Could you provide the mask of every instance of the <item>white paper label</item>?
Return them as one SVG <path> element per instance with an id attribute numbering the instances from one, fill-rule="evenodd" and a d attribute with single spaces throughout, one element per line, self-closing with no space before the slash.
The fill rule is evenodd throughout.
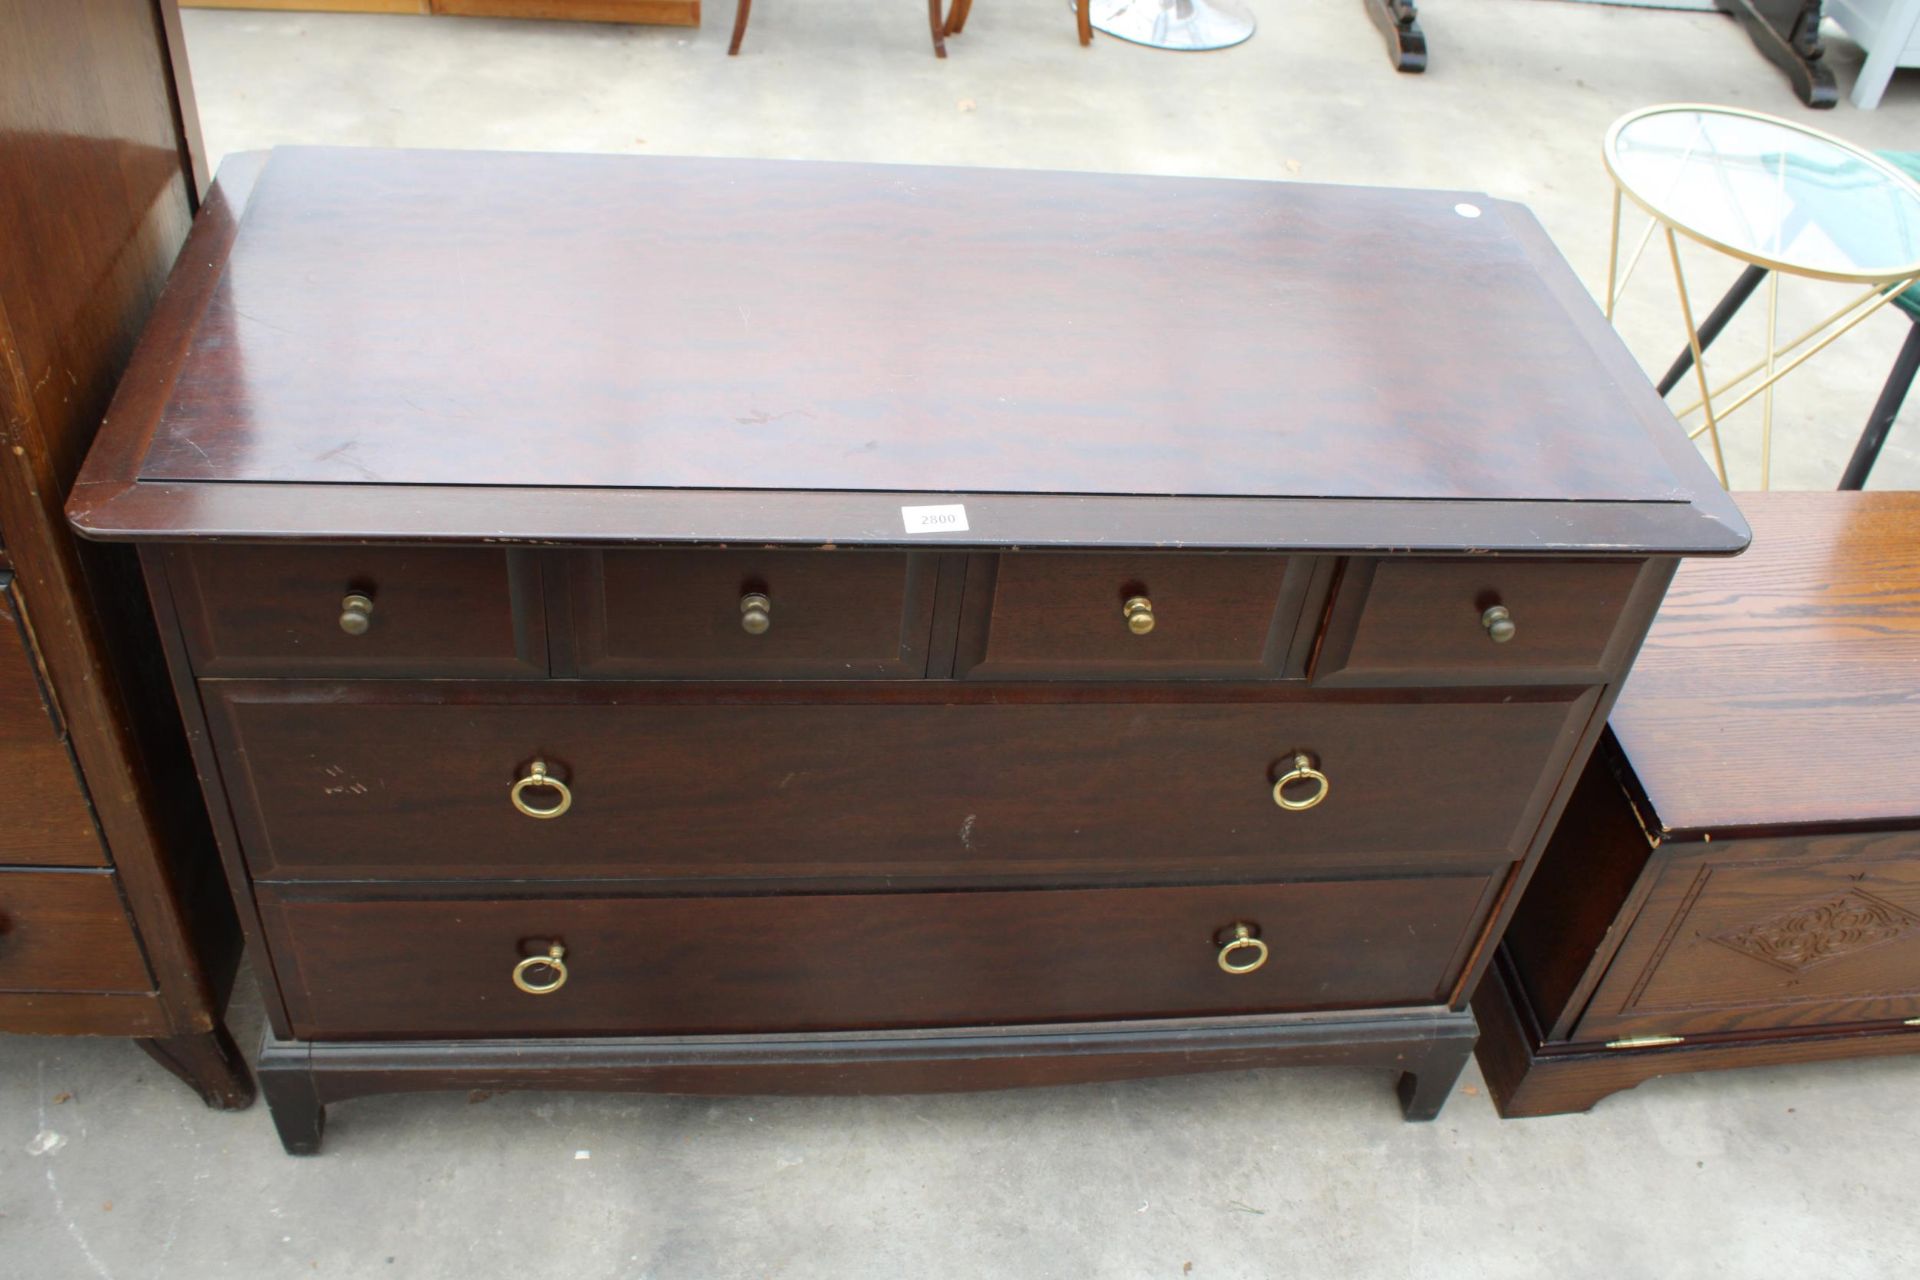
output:
<path id="1" fill-rule="evenodd" d="M 969 526 L 965 508 L 962 504 L 947 505 L 905 506 L 901 508 L 905 530 L 908 534 L 968 531 Z"/>

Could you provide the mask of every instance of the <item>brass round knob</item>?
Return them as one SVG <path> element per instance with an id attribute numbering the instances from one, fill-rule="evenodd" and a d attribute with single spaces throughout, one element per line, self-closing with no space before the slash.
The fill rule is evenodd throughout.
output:
<path id="1" fill-rule="evenodd" d="M 1225 973 L 1236 975 L 1249 974 L 1261 968 L 1268 960 L 1269 946 L 1257 936 L 1257 926 L 1237 922 L 1225 933 L 1226 940 L 1220 944 L 1216 962 Z"/>
<path id="2" fill-rule="evenodd" d="M 535 819 L 549 819 L 556 818 L 567 812 L 572 802 L 572 793 L 567 785 L 549 774 L 544 761 L 534 760 L 531 765 L 528 775 L 518 780 L 511 789 L 510 798 L 514 806 L 520 812 Z M 557 802 L 545 807 L 530 804 L 526 798 L 526 792 L 544 788 L 557 792 Z"/>
<path id="3" fill-rule="evenodd" d="M 1508 607 L 1501 605 L 1494 605 L 1487 608 L 1481 616 L 1481 624 L 1487 631 L 1493 642 L 1503 644 L 1512 640 L 1517 632 Z"/>
<path id="4" fill-rule="evenodd" d="M 740 601 L 741 623 L 743 630 L 752 635 L 760 635 L 768 631 L 771 625 L 770 612 L 771 606 L 769 597 L 763 593 L 754 592 L 743 595 Z"/>
<path id="5" fill-rule="evenodd" d="M 568 981 L 569 971 L 564 959 L 565 947 L 556 941 L 550 946 L 545 954 L 526 957 L 517 963 L 512 972 L 512 981 L 519 990 L 531 995 L 546 995 L 558 991 Z M 534 971 L 545 968 L 551 975 L 546 981 L 535 981 L 530 976 Z"/>
<path id="6" fill-rule="evenodd" d="M 1283 809 L 1294 811 L 1310 809 L 1325 800 L 1330 790 L 1330 781 L 1324 773 L 1315 768 L 1313 758 L 1305 752 L 1299 752 L 1293 757 L 1291 770 L 1280 777 L 1272 786 L 1272 796 L 1275 803 Z M 1315 790 L 1303 797 L 1290 798 L 1286 791 L 1289 786 L 1303 781 L 1315 784 Z"/>
<path id="7" fill-rule="evenodd" d="M 339 625 L 344 632 L 353 636 L 364 635 L 370 628 L 374 601 L 366 595 L 356 593 L 345 596 L 342 601 Z"/>
<path id="8" fill-rule="evenodd" d="M 1128 599 L 1123 606 L 1123 615 L 1130 633 L 1145 636 L 1153 631 L 1155 624 L 1153 606 L 1149 598 L 1145 596 L 1135 596 Z"/>

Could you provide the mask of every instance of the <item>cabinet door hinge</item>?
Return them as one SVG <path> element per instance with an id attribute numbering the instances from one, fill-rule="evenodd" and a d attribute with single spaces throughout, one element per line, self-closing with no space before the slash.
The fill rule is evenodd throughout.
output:
<path id="1" fill-rule="evenodd" d="M 1635 1049 L 1668 1046 L 1682 1044 L 1686 1037 L 1669 1035 L 1648 1035 L 1614 1040 L 1606 1043 L 1606 1049 Z"/>

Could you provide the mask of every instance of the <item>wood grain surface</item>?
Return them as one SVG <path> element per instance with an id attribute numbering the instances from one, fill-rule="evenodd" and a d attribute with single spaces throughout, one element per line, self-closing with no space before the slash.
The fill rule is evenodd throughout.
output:
<path id="1" fill-rule="evenodd" d="M 0 572 L 0 776 L 5 776 L 12 799 L 0 814 L 0 863 L 81 866 L 105 866 L 107 859 L 82 781 L 66 742 L 64 729 L 48 698 L 12 587 L 11 575 Z"/>
<path id="2" fill-rule="evenodd" d="M 1479 854 L 1483 869 L 1511 862 L 1525 846 L 1593 703 L 1577 690 L 1433 697 L 1414 705 L 1343 699 L 1263 701 L 1225 685 L 1199 703 L 1088 688 L 1062 704 L 1059 693 L 931 684 L 894 690 L 860 682 L 792 688 L 561 685 L 505 691 L 453 682 L 345 685 L 214 681 L 201 686 L 252 871 L 257 877 L 724 877 L 778 881 L 825 876 L 976 878 L 1034 872 L 1164 879 L 1185 874 L 1287 874 L 1309 860 L 1361 863 Z M 514 810 L 508 792 L 536 758 L 573 791 L 573 806 L 558 819 L 531 819 Z M 1279 809 L 1270 791 L 1301 750 L 1331 779 L 1327 800 L 1303 812 Z"/>
<path id="3" fill-rule="evenodd" d="M 1739 495 L 1756 533 L 1753 549 L 1737 560 L 1686 562 L 1671 587 L 1610 722 L 1662 831 L 1690 835 L 1845 824 L 1920 824 L 1920 522 L 1920 493 L 1775 493 Z"/>
<path id="4" fill-rule="evenodd" d="M 711 898 L 478 898 L 407 900 L 335 890 L 264 887 L 259 898 L 299 1033 L 311 1039 L 396 1035 L 738 1033 L 1128 1018 L 1430 1003 L 1438 997 L 1487 898 L 1484 875 L 1417 879 L 1141 889 Z M 516 964 L 561 942 L 569 975 L 563 988 L 545 997 L 523 993 L 510 980 Z M 1235 923 L 1249 924 L 1274 951 L 1252 974 L 1227 974 L 1216 963 L 1222 940 Z"/>
<path id="5" fill-rule="evenodd" d="M 0 990 L 63 992 L 146 992 L 153 986 L 112 872 L 0 870 Z"/>
<path id="6" fill-rule="evenodd" d="M 1644 441 L 1641 425 L 1507 225 L 1525 212 L 1487 200 L 1489 217 L 1458 216 L 1459 193 L 1058 173 L 752 161 L 290 148 L 270 159 L 141 473 L 148 480 L 1330 497 L 1686 501 L 1700 476 L 1682 480 Z M 1377 266 L 1419 243 L 1421 288 Z M 1206 252 L 1168 253 L 1198 224 L 1207 225 Z"/>

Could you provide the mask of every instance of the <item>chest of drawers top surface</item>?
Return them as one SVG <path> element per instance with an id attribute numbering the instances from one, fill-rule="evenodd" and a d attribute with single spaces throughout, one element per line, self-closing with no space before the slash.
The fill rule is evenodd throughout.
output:
<path id="1" fill-rule="evenodd" d="M 973 545 L 1725 553 L 1744 545 L 1745 526 L 1525 208 L 1473 194 L 1149 177 L 781 162 L 289 149 L 228 164 L 69 508 L 81 530 L 101 537 L 259 537 Z M 902 506 L 963 504 L 966 524 L 909 529 Z"/>

